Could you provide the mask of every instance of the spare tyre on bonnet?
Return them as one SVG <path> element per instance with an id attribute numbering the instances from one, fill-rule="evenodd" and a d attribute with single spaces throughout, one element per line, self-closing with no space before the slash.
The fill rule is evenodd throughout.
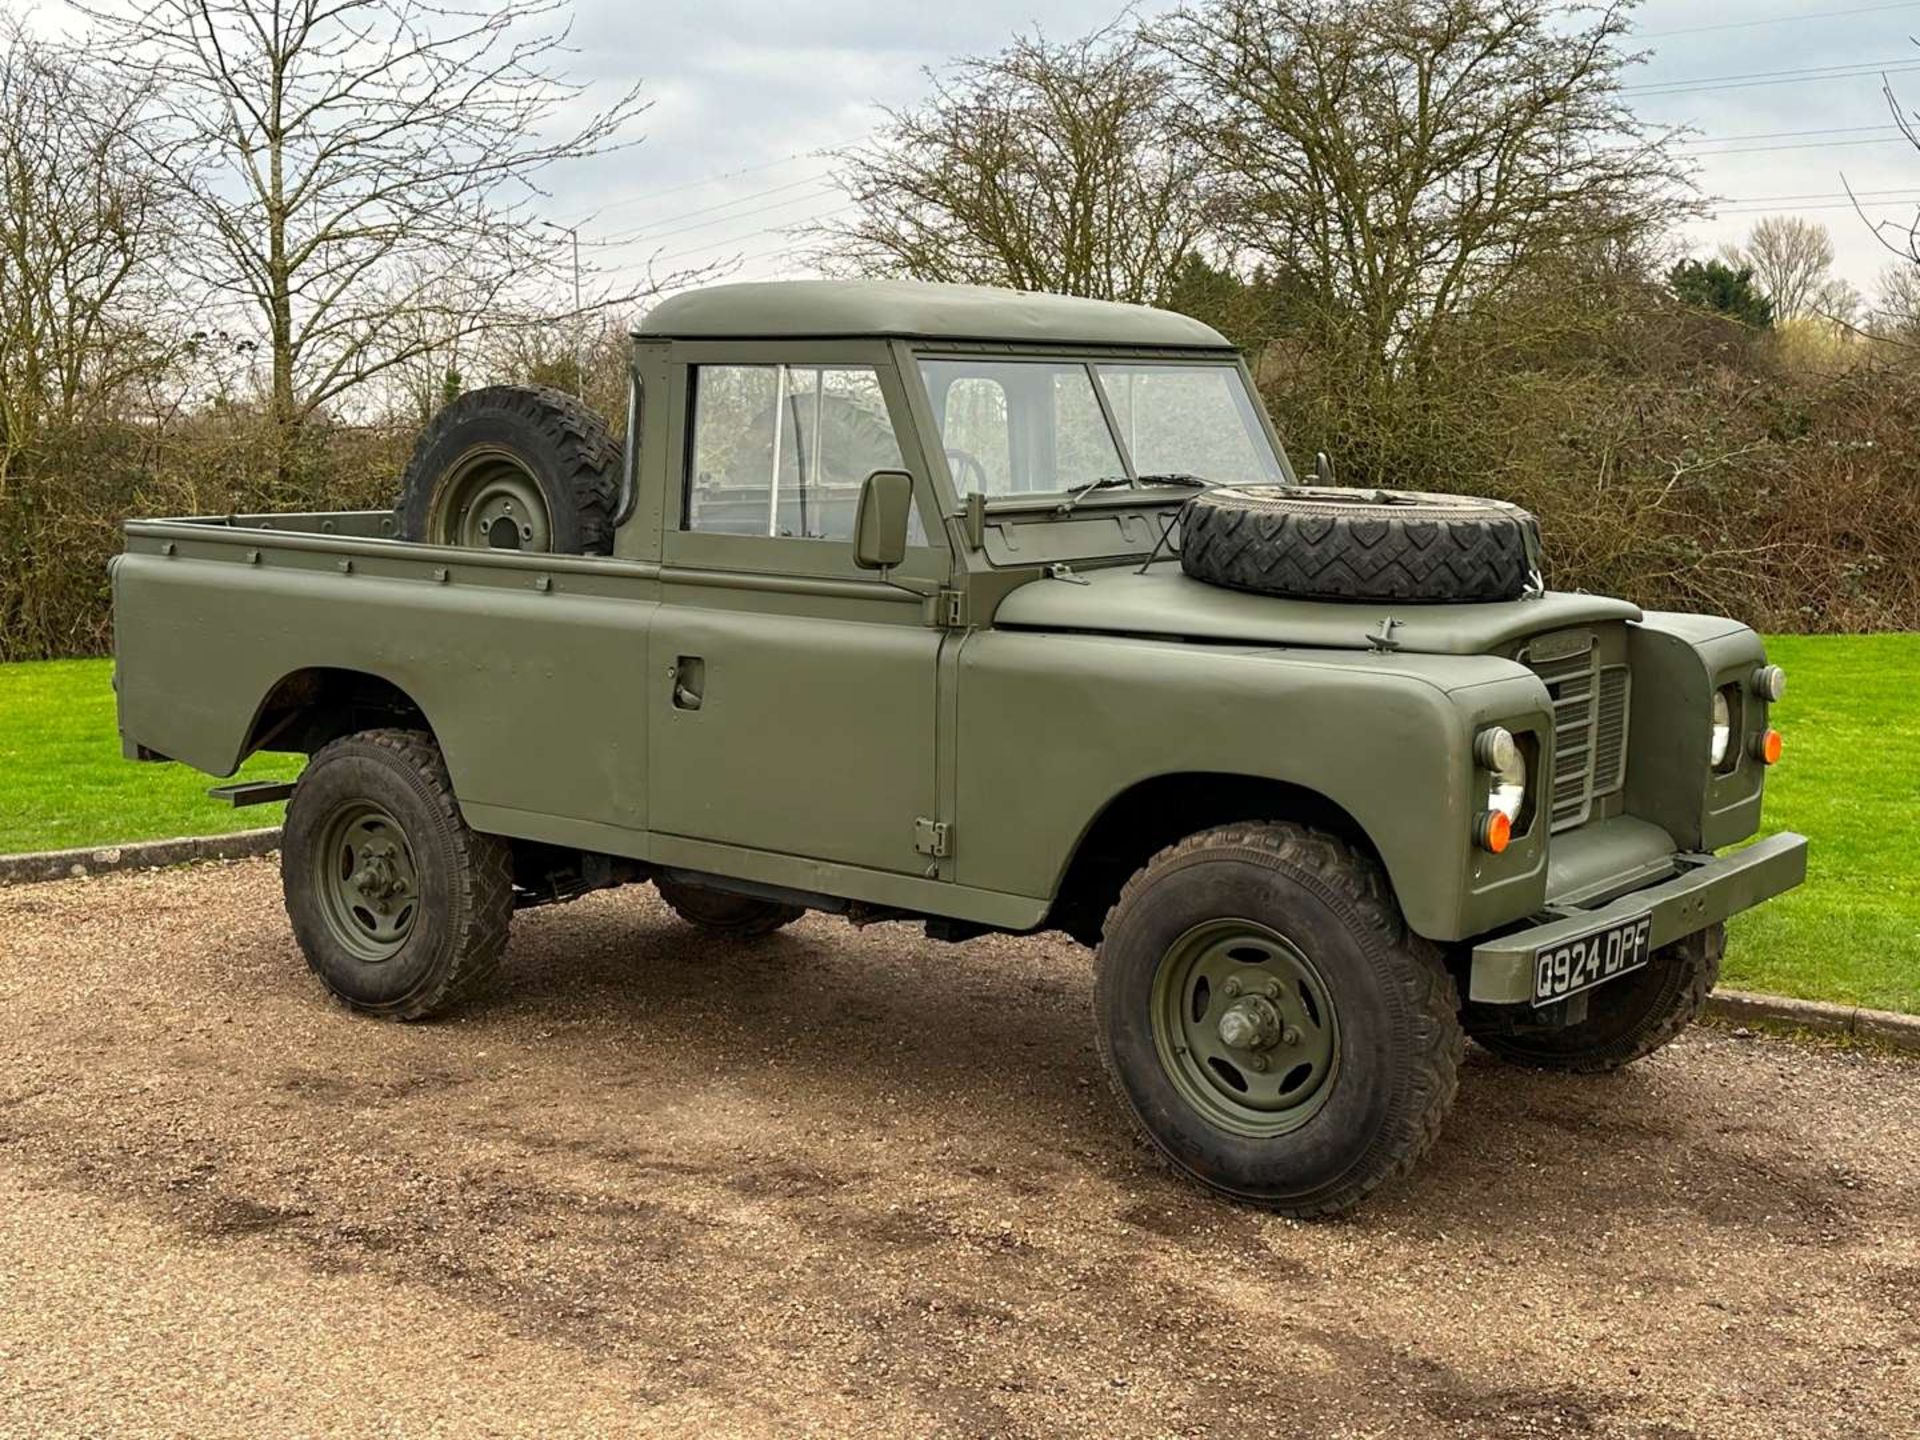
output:
<path id="1" fill-rule="evenodd" d="M 1515 505 L 1479 497 L 1406 491 L 1328 487 L 1263 487 L 1255 489 L 1217 488 L 1193 497 L 1181 514 L 1181 564 L 1186 574 L 1211 584 L 1258 593 L 1310 599 L 1447 602 L 1512 600 L 1539 586 L 1540 533 L 1535 516 Z"/>

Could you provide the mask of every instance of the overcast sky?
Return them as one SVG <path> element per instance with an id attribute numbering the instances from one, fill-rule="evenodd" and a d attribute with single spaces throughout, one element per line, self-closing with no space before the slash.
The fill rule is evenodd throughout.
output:
<path id="1" fill-rule="evenodd" d="M 1117 0 L 969 0 L 965 3 L 917 4 L 912 0 L 814 0 L 800 7 L 763 0 L 703 0 L 699 4 L 578 0 L 579 65 L 610 93 L 622 78 L 643 77 L 653 101 L 641 147 L 554 178 L 553 219 L 576 222 L 600 265 L 634 276 L 652 254 L 665 268 L 736 256 L 741 279 L 803 274 L 791 229 L 844 207 L 821 151 L 856 142 L 872 131 L 882 106 L 910 104 L 925 91 L 924 68 L 999 48 L 1015 31 L 1038 24 L 1057 39 L 1076 35 L 1111 20 Z M 1645 0 L 1637 28 L 1650 57 L 1633 78 L 1634 102 L 1646 119 L 1693 125 L 1702 188 L 1720 202 L 1713 218 L 1695 227 L 1700 250 L 1740 237 L 1758 214 L 1796 210 L 1826 223 L 1834 233 L 1842 273 L 1869 295 L 1886 257 L 1846 199 L 1842 177 L 1873 206 L 1874 218 L 1903 218 L 1920 202 L 1920 155 L 1897 137 L 1879 89 L 1882 66 L 1898 91 L 1920 108 L 1920 0 Z"/>

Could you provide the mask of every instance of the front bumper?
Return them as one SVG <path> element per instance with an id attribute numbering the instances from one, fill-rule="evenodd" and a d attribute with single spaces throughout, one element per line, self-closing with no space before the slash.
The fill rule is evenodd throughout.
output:
<path id="1" fill-rule="evenodd" d="M 1473 948 L 1468 999 L 1485 1004 L 1527 1004 L 1533 1000 L 1535 959 L 1538 950 L 1642 914 L 1652 914 L 1651 945 L 1657 950 L 1796 886 L 1805 880 L 1807 840 L 1787 831 L 1725 856 L 1681 855 L 1673 857 L 1681 872 L 1657 883 L 1626 893 L 1592 909 L 1549 908 L 1550 920 L 1478 944 Z"/>

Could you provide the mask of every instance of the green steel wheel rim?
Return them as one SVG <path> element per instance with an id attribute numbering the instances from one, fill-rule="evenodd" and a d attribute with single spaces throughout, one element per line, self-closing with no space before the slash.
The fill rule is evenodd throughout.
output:
<path id="1" fill-rule="evenodd" d="M 434 494 L 427 530 L 432 542 L 469 547 L 548 552 L 552 547 L 552 520 L 543 490 L 525 464 L 508 450 L 482 445 L 461 456 Z"/>
<path id="2" fill-rule="evenodd" d="M 1160 1062 L 1179 1095 L 1214 1126 L 1237 1135 L 1264 1139 L 1286 1134 L 1305 1124 L 1325 1104 L 1340 1057 L 1339 1023 L 1326 982 L 1306 955 L 1279 933 L 1250 919 L 1223 918 L 1194 927 L 1173 942 L 1155 970 L 1151 996 L 1152 1030 Z"/>
<path id="3" fill-rule="evenodd" d="M 358 959 L 375 965 L 393 957 L 411 934 L 420 906 L 420 882 L 412 851 L 404 830 L 385 809 L 371 802 L 357 801 L 338 807 L 323 826 L 315 871 L 324 919 L 337 940 Z"/>

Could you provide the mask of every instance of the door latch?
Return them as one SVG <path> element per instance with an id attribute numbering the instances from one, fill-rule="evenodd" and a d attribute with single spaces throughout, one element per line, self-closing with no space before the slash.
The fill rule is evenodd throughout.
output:
<path id="1" fill-rule="evenodd" d="M 704 683 L 704 661 L 699 657 L 681 656 L 667 671 L 673 707 L 685 711 L 697 711 L 702 707 Z"/>

